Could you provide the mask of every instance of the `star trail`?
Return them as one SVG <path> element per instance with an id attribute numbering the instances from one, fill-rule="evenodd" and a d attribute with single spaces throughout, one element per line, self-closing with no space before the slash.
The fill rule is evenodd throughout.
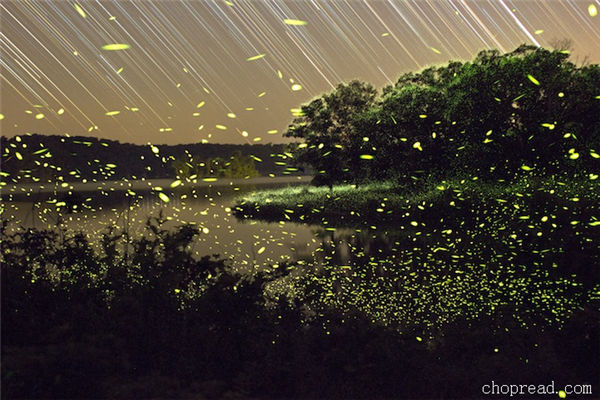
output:
<path id="1" fill-rule="evenodd" d="M 479 50 L 495 48 L 505 53 L 524 43 L 548 47 L 564 39 L 572 40 L 572 59 L 577 62 L 600 62 L 600 19 L 597 15 L 599 0 L 510 1 L 506 0 L 476 1 L 457 0 L 379 1 L 141 1 L 7 1 L 0 3 L 1 73 L 1 130 L 4 137 L 29 133 L 87 135 L 135 143 L 255 143 L 284 142 L 282 135 L 301 104 L 341 83 L 358 77 L 379 87 L 392 83 L 402 73 L 453 60 L 471 59 Z"/>

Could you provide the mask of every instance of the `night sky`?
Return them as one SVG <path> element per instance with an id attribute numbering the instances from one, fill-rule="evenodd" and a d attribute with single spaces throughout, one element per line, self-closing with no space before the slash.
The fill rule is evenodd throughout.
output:
<path id="1" fill-rule="evenodd" d="M 557 40 L 572 39 L 574 61 L 600 62 L 600 0 L 465 1 L 461 0 L 375 1 L 342 0 L 248 1 L 2 1 L 1 6 L 1 131 L 4 136 L 29 133 L 87 135 L 135 143 L 262 143 L 286 141 L 281 136 L 293 117 L 293 109 L 341 83 L 358 77 L 380 88 L 395 81 L 399 74 L 452 60 L 470 60 L 479 50 L 493 48 L 509 52 L 523 42 L 548 47 Z"/>

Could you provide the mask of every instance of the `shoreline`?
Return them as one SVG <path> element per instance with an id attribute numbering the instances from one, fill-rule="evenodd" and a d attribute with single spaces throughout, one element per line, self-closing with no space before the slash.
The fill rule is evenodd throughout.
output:
<path id="1" fill-rule="evenodd" d="M 49 183 L 39 183 L 7 184 L 0 187 L 0 198 L 4 199 L 5 196 L 15 195 L 40 194 L 78 192 L 91 192 L 104 190 L 117 191 L 138 190 L 136 191 L 150 190 L 154 187 L 161 187 L 165 190 L 173 190 L 170 185 L 176 179 L 150 179 L 148 180 L 126 180 L 110 181 L 88 182 L 65 182 L 66 186 L 61 186 L 62 183 L 57 182 Z M 297 183 L 307 184 L 312 180 L 312 176 L 301 175 L 303 176 L 286 176 L 272 177 L 264 176 L 246 179 L 242 178 L 216 178 L 216 181 L 203 181 L 202 179 L 189 182 L 184 182 L 176 187 L 214 187 L 233 186 L 274 184 Z"/>

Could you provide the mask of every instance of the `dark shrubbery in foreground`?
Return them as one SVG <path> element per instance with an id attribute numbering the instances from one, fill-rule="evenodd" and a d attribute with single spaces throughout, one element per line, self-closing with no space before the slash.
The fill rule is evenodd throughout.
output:
<path id="1" fill-rule="evenodd" d="M 197 231 L 187 226 L 168 233 L 155 221 L 148 224 L 147 236 L 133 241 L 125 255 L 122 236 L 108 233 L 97 253 L 82 235 L 29 230 L 13 234 L 2 232 L 2 398 L 420 398 L 478 398 L 483 383 L 498 382 L 548 384 L 552 379 L 558 383 L 597 383 L 598 315 L 588 309 L 574 313 L 563 329 L 518 326 L 506 313 L 470 320 L 460 317 L 431 339 L 415 327 L 399 332 L 372 321 L 362 313 L 324 308 L 309 317 L 302 306 L 310 306 L 311 299 L 268 298 L 264 291 L 267 284 L 285 277 L 291 269 L 245 277 L 229 271 L 226 262 L 208 258 L 195 260 L 187 248 Z"/>

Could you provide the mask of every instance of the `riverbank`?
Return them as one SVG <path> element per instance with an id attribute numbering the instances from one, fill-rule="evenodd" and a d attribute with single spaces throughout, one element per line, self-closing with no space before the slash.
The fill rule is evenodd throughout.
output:
<path id="1" fill-rule="evenodd" d="M 553 177 L 524 177 L 512 182 L 481 182 L 476 179 L 458 179 L 425 184 L 419 190 L 396 186 L 391 182 L 372 183 L 357 187 L 353 185 L 337 185 L 331 190 L 325 187 L 293 187 L 255 192 L 239 199 L 235 205 L 235 212 L 238 217 L 275 221 L 290 221 L 321 224 L 331 227 L 362 227 L 393 226 L 400 228 L 418 227 L 434 221 L 469 216 L 473 219 L 479 212 L 484 219 L 495 217 L 505 220 L 512 219 L 534 223 L 546 222 L 562 218 L 567 223 L 587 224 L 592 227 L 600 225 L 598 209 L 600 194 L 598 181 L 587 176 L 564 179 Z M 556 213 L 552 217 L 544 214 L 543 210 Z"/>

